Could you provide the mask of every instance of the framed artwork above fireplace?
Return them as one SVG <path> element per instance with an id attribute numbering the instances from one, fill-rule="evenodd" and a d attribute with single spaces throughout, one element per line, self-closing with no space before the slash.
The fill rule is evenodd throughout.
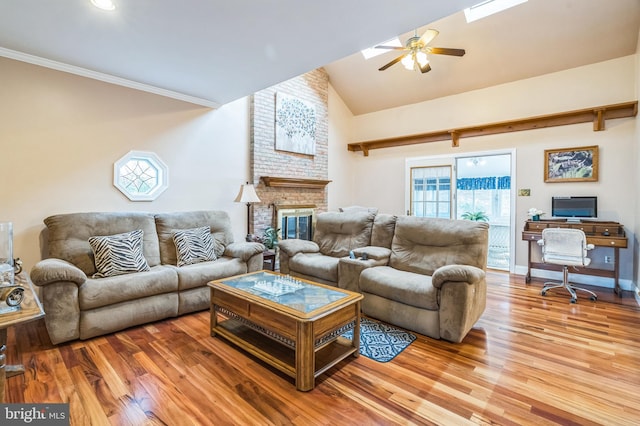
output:
<path id="1" fill-rule="evenodd" d="M 278 150 L 310 155 L 315 155 L 316 135 L 316 111 L 315 106 L 311 103 L 295 97 L 277 92 L 276 97 L 275 126 L 275 149 Z"/>

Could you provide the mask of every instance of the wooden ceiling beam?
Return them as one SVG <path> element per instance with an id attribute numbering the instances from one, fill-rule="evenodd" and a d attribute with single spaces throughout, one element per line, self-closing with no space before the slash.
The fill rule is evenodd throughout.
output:
<path id="1" fill-rule="evenodd" d="M 605 120 L 638 116 L 638 101 L 622 103 L 583 109 L 527 118 L 453 129 L 382 139 L 358 142 L 348 144 L 348 150 L 354 152 L 362 151 L 364 156 L 368 156 L 370 150 L 451 140 L 453 147 L 459 147 L 459 138 L 482 136 L 528 130 L 591 122 L 593 122 L 593 131 L 605 131 Z"/>

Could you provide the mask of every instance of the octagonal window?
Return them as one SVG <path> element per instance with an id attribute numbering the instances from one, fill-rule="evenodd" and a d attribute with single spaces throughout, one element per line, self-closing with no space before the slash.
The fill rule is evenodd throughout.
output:
<path id="1" fill-rule="evenodd" d="M 155 200 L 168 186 L 168 168 L 164 163 L 154 152 L 131 151 L 114 164 L 114 186 L 120 190 L 126 197 L 133 201 L 148 201 Z"/>

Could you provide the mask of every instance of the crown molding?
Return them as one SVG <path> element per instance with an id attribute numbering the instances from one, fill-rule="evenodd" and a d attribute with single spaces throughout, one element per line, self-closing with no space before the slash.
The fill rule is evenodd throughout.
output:
<path id="1" fill-rule="evenodd" d="M 188 95 L 130 80 L 72 65 L 36 56 L 13 50 L 0 47 L 0 56 L 48 68 L 89 78 L 154 94 L 175 99 L 210 108 L 216 109 L 220 107 L 219 103 L 205 99 Z"/>

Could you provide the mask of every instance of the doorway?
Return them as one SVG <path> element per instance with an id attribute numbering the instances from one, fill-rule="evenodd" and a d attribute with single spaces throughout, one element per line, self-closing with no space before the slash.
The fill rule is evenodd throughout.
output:
<path id="1" fill-rule="evenodd" d="M 514 217 L 512 213 L 515 202 L 512 178 L 513 151 L 496 151 L 494 152 L 472 153 L 452 157 L 442 156 L 407 160 L 407 178 L 409 183 L 406 187 L 406 209 L 408 215 L 428 217 L 438 217 L 484 221 L 489 223 L 489 246 L 487 264 L 489 268 L 509 271 L 513 269 L 513 241 Z"/>

